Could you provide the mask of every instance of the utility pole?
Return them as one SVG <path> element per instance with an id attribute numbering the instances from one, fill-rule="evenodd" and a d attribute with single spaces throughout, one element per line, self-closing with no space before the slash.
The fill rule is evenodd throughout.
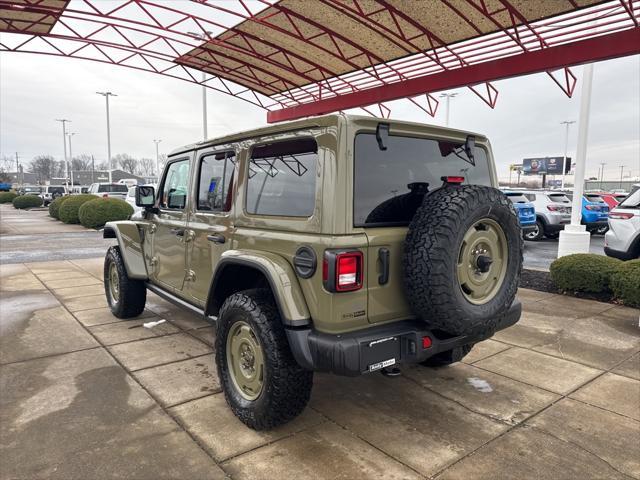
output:
<path id="1" fill-rule="evenodd" d="M 207 88 L 205 84 L 207 78 L 206 73 L 202 70 L 202 105 L 203 127 L 203 140 L 208 140 L 208 130 L 207 125 L 208 121 L 207 116 Z M 201 33 L 193 32 L 186 32 L 190 35 L 206 42 L 211 36 L 214 33 L 210 31 L 205 31 Z"/>
<path id="2" fill-rule="evenodd" d="M 159 183 L 160 172 L 159 163 L 159 143 L 163 140 L 159 139 L 154 139 L 153 142 L 155 143 L 156 149 L 156 175 Z"/>
<path id="3" fill-rule="evenodd" d="M 108 92 L 97 92 L 95 93 L 104 96 L 106 101 L 106 111 L 107 133 L 107 139 L 108 161 L 108 165 L 109 183 L 112 183 L 112 171 L 111 148 L 110 125 L 109 96 L 117 96 L 116 94 L 106 91 Z"/>
<path id="4" fill-rule="evenodd" d="M 443 93 L 438 96 L 441 98 L 446 98 L 445 119 L 445 126 L 449 127 L 450 111 L 450 99 L 453 98 L 459 94 L 457 93 Z"/>
<path id="5" fill-rule="evenodd" d="M 567 158 L 568 142 L 569 130 L 569 126 L 576 121 L 564 121 L 559 123 L 565 125 L 565 137 L 564 152 L 562 172 L 562 180 L 561 185 L 563 191 L 565 187 L 566 166 Z"/>
<path id="6" fill-rule="evenodd" d="M 95 160 L 93 154 L 91 155 L 92 161 L 92 183 L 95 183 Z"/>
<path id="7" fill-rule="evenodd" d="M 620 181 L 619 188 L 622 188 L 623 175 L 623 171 L 626 166 L 627 165 L 620 165 Z"/>
<path id="8" fill-rule="evenodd" d="M 70 170 L 71 174 L 70 179 L 71 177 L 71 185 L 73 189 L 74 183 L 74 174 L 73 165 L 72 144 L 72 136 L 78 134 L 74 132 L 72 133 L 67 133 L 69 144 L 69 151 L 70 165 L 71 169 Z"/>
<path id="9" fill-rule="evenodd" d="M 600 184 L 600 188 L 602 191 L 602 187 L 604 172 L 604 166 L 607 164 L 603 162 L 599 164 L 601 165 L 601 168 L 600 174 L 599 176 Z"/>
<path id="10" fill-rule="evenodd" d="M 55 119 L 62 123 L 63 131 L 63 139 L 64 153 L 65 175 L 65 183 L 66 191 L 69 192 L 68 185 L 68 175 L 69 171 L 68 167 L 67 150 L 67 144 L 66 137 L 67 139 L 66 127 L 66 123 L 72 121 L 65 119 Z"/>
<path id="11" fill-rule="evenodd" d="M 21 175 L 19 163 L 19 156 L 18 152 L 15 152 L 16 164 L 16 181 L 21 188 L 23 185 L 23 181 L 20 180 Z M 24 178 L 23 174 L 21 178 Z"/>

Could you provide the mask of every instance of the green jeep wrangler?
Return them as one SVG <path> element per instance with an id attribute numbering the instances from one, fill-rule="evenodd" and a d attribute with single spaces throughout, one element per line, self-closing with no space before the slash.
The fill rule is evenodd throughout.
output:
<path id="1" fill-rule="evenodd" d="M 215 351 L 218 374 L 228 403 L 235 415 L 252 429 L 270 429 L 299 415 L 310 398 L 314 370 L 352 376 L 378 371 L 395 375 L 398 364 L 416 363 L 435 367 L 459 361 L 476 343 L 519 321 L 521 306 L 515 298 L 521 269 L 523 244 L 518 219 L 510 200 L 499 191 L 489 141 L 481 135 L 416 123 L 346 115 L 330 115 L 280 124 L 186 146 L 171 152 L 158 187 L 137 186 L 136 203 L 145 209 L 130 220 L 107 223 L 103 236 L 119 240 L 107 253 L 104 266 L 105 292 L 113 314 L 119 318 L 134 318 L 144 310 L 147 289 L 203 317 L 216 325 Z"/>

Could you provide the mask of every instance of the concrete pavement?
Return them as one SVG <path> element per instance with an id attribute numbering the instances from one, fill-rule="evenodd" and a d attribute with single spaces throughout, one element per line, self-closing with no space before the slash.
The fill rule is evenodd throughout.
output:
<path id="1" fill-rule="evenodd" d="M 521 323 L 474 347 L 463 363 L 440 369 L 418 367 L 404 368 L 402 377 L 390 378 L 375 374 L 352 379 L 317 373 L 310 405 L 298 419 L 271 432 L 253 432 L 235 418 L 226 405 L 213 364 L 213 328 L 207 323 L 151 294 L 143 318 L 121 322 L 107 310 L 102 285 L 102 258 L 0 265 L 0 478 L 134 478 L 222 478 L 226 475 L 235 479 L 308 478 L 404 478 L 473 479 L 571 478 L 640 479 L 640 341 L 638 310 L 521 289 L 524 313 Z M 160 318 L 168 321 L 149 330 L 140 324 Z"/>

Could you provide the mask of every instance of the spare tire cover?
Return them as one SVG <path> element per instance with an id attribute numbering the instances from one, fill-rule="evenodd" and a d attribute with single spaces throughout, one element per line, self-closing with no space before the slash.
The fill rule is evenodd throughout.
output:
<path id="1" fill-rule="evenodd" d="M 516 295 L 522 266 L 523 241 L 517 215 L 511 201 L 496 188 L 474 185 L 455 186 L 447 185 L 424 197 L 410 224 L 404 246 L 403 263 L 403 276 L 408 301 L 414 313 L 427 323 L 429 327 L 454 335 L 487 333 L 493 330 L 502 315 L 509 309 Z"/>

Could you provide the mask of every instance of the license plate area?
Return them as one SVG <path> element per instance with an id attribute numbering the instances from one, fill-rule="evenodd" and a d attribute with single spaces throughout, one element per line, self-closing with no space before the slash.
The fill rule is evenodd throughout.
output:
<path id="1" fill-rule="evenodd" d="M 361 361 L 361 372 L 373 372 L 400 362 L 401 356 L 401 336 L 391 336 L 360 343 Z"/>

